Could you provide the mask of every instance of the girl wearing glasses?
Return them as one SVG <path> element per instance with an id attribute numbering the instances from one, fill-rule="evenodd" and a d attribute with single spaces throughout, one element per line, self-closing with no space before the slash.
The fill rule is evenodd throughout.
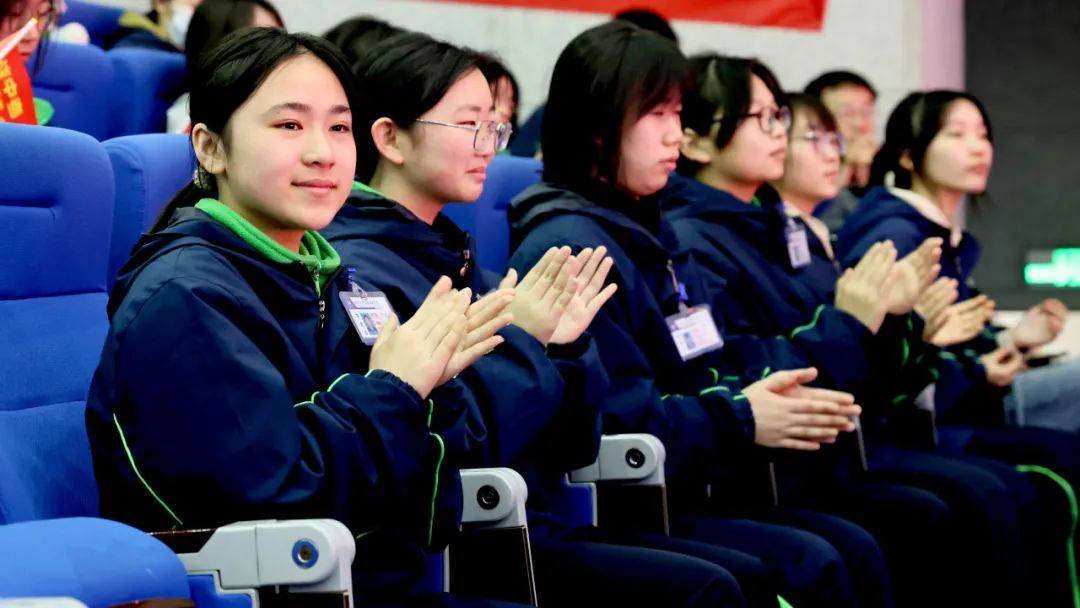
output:
<path id="1" fill-rule="evenodd" d="M 814 533 L 754 519 L 766 511 L 761 481 L 767 483 L 767 472 L 752 446 L 816 450 L 855 426 L 845 417 L 859 414 L 849 395 L 802 387 L 817 374 L 793 363 L 806 361 L 785 342 L 742 339 L 723 333 L 719 299 L 706 290 L 696 261 L 681 250 L 661 212 L 656 196 L 675 167 L 683 137 L 680 111 L 691 74 L 688 62 L 671 42 L 627 23 L 614 22 L 585 31 L 566 47 L 555 66 L 543 127 L 544 181 L 525 191 L 510 204 L 512 267 L 528 268 L 551 246 L 569 246 L 578 251 L 602 243 L 615 260 L 612 274 L 619 290 L 590 327 L 611 384 L 601 404 L 606 432 L 650 432 L 666 444 L 671 511 L 672 536 L 657 538 L 640 532 L 628 533 L 621 540 L 692 553 L 704 546 L 737 550 L 758 558 L 776 573 L 779 592 L 798 606 L 842 606 L 859 604 L 850 575 L 871 579 L 880 592 L 875 605 L 890 605 L 887 577 L 878 548 L 868 533 L 844 521 L 844 552 Z"/>
<path id="2" fill-rule="evenodd" d="M 602 249 L 571 257 L 569 249 L 551 248 L 518 283 L 514 270 L 502 278 L 475 265 L 476 249 L 471 236 L 457 228 L 440 210 L 452 201 L 473 201 L 480 195 L 492 156 L 505 147 L 509 131 L 506 124 L 490 120 L 495 106 L 491 89 L 481 70 L 484 59 L 477 54 L 412 32 L 379 43 L 357 66 L 360 96 L 357 117 L 359 140 L 358 185 L 332 224 L 323 231 L 347 263 L 359 267 L 363 279 L 383 293 L 399 316 L 412 313 L 441 274 L 452 278 L 456 287 L 487 295 L 472 304 L 468 313 L 470 324 L 497 323 L 503 343 L 433 396 L 435 417 L 461 410 L 476 412 L 469 435 L 461 439 L 477 447 L 472 466 L 511 466 L 524 474 L 529 486 L 529 518 L 540 603 L 556 605 L 596 604 L 698 606 L 739 606 L 739 588 L 727 572 L 709 563 L 681 555 L 589 541 L 595 530 L 570 530 L 551 509 L 568 471 L 595 462 L 599 438 L 597 405 L 608 385 L 590 336 L 583 331 L 616 288 L 603 286 L 610 266 Z"/>

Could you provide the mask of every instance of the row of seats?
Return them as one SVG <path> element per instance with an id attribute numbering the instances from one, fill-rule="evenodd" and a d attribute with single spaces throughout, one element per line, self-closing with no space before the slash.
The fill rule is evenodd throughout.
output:
<path id="1" fill-rule="evenodd" d="M 195 598 L 198 605 L 255 605 L 256 589 L 264 584 L 340 588 L 354 550 L 352 538 L 338 523 L 322 520 L 239 524 L 221 528 L 210 539 L 174 533 L 161 537 L 168 545 L 129 527 L 97 518 L 97 493 L 84 423 L 85 397 L 108 327 L 105 307 L 111 282 L 141 233 L 149 227 L 169 198 L 191 178 L 195 162 L 186 136 L 158 134 L 127 136 L 101 142 L 67 129 L 0 124 L 0 164 L 19 179 L 7 180 L 0 194 L 0 303 L 0 397 L 0 544 L 9 547 L 36 547 L 33 560 L 15 551 L 0 559 L 0 596 L 67 593 L 93 607 L 148 598 Z M 663 446 L 649 436 L 606 436 L 600 460 L 591 467 L 572 473 L 563 508 L 584 525 L 597 524 L 597 481 L 628 483 L 663 491 Z M 494 164 L 480 204 L 454 206 L 455 220 L 480 232 L 482 264 L 499 269 L 505 261 L 505 206 L 511 197 L 539 177 L 537 162 L 501 157 Z M 526 530 L 524 481 L 508 468 L 463 471 L 466 510 L 464 520 L 475 526 Z M 530 573 L 524 565 L 503 598 L 536 601 Z M 260 536 L 278 541 L 247 554 L 229 554 L 228 547 Z M 436 555 L 429 568 L 429 588 L 447 588 L 446 570 Z M 323 556 L 318 570 L 304 562 L 302 555 Z M 473 575 L 471 583 L 486 589 L 492 584 Z M 296 543 L 315 542 L 310 551 Z M 653 503 L 664 503 L 654 492 Z"/>
<path id="2" fill-rule="evenodd" d="M 50 102 L 56 110 L 49 125 L 80 131 L 100 140 L 130 134 L 164 132 L 166 124 L 166 112 L 179 94 L 187 70 L 184 54 L 142 49 L 115 49 L 107 52 L 96 46 L 51 42 L 41 46 L 28 63 L 34 95 Z"/>

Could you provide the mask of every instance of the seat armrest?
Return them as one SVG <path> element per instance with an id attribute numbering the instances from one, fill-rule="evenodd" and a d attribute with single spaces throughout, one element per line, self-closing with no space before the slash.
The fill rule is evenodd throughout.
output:
<path id="1" fill-rule="evenodd" d="M 664 469 L 666 454 L 664 446 L 658 438 L 649 434 L 621 434 L 602 436 L 598 460 L 591 465 L 570 472 L 570 481 L 574 483 L 609 481 L 615 481 L 637 485 L 661 485 L 665 484 Z"/>
<path id="2" fill-rule="evenodd" d="M 462 524 L 492 528 L 522 527 L 527 525 L 525 506 L 528 495 L 527 485 L 523 477 L 513 469 L 505 468 L 478 468 L 460 470 L 464 503 L 462 520 Z"/>

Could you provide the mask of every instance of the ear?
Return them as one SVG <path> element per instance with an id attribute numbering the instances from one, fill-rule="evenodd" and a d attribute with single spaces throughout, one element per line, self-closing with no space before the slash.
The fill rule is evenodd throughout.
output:
<path id="1" fill-rule="evenodd" d="M 406 160 L 401 148 L 403 135 L 394 121 L 386 117 L 381 117 L 372 124 L 370 131 L 373 142 L 380 155 L 395 165 L 403 165 Z"/>
<path id="2" fill-rule="evenodd" d="M 898 162 L 899 166 L 903 169 L 909 172 L 914 173 L 914 167 L 910 152 L 910 150 L 904 150 L 901 155 Z"/>
<path id="3" fill-rule="evenodd" d="M 713 157 L 714 147 L 710 139 L 706 136 L 699 135 L 692 128 L 686 128 L 683 133 L 683 137 L 680 149 L 681 154 L 686 158 L 695 162 L 705 165 L 710 163 Z"/>
<path id="4" fill-rule="evenodd" d="M 227 166 L 226 157 L 222 137 L 212 132 L 204 123 L 199 123 L 193 126 L 191 134 L 193 147 L 199 164 L 209 173 L 215 176 L 219 176 L 225 173 Z"/>

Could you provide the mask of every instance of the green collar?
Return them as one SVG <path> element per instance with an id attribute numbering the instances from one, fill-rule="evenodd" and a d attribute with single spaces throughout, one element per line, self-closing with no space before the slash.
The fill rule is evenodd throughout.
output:
<path id="1" fill-rule="evenodd" d="M 316 280 L 316 291 L 321 293 L 326 281 L 341 265 L 340 257 L 326 239 L 314 231 L 306 231 L 302 237 L 299 253 L 290 250 L 268 236 L 235 211 L 216 199 L 204 198 L 194 206 L 232 231 L 246 243 L 273 262 L 283 264 L 302 263 Z"/>
<path id="2" fill-rule="evenodd" d="M 354 181 L 352 187 L 353 190 L 357 190 L 383 198 L 388 199 L 390 198 L 380 191 L 366 184 L 362 183 L 358 181 Z"/>

